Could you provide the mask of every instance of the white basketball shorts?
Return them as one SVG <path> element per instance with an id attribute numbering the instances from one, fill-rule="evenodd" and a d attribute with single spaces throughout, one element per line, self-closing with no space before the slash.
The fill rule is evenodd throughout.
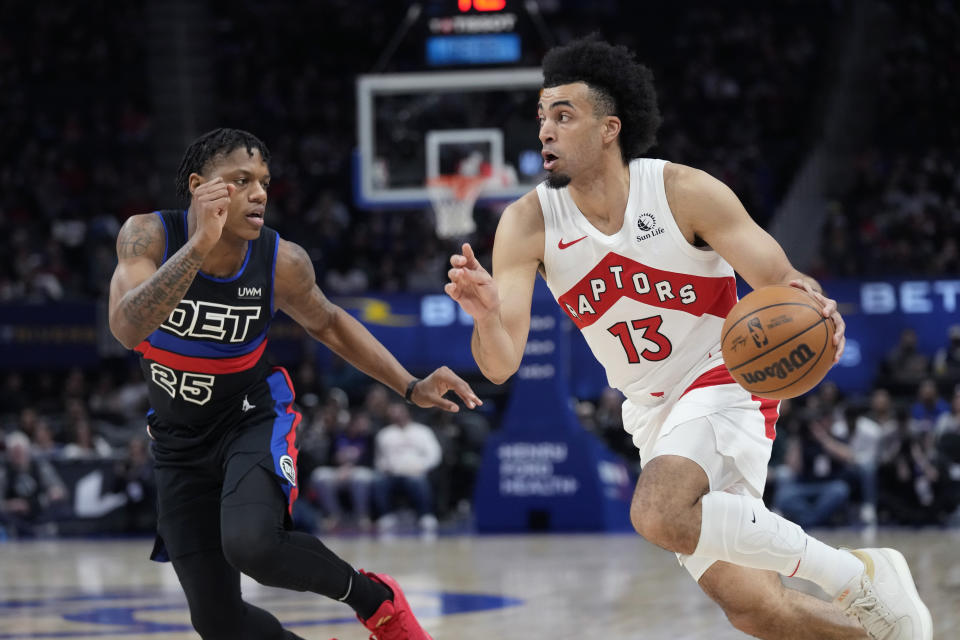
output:
<path id="1" fill-rule="evenodd" d="M 754 396 L 735 383 L 705 386 L 691 385 L 678 399 L 653 408 L 640 407 L 627 400 L 623 406 L 624 425 L 640 451 L 642 466 L 660 455 L 677 455 L 694 461 L 703 469 L 709 481 L 711 491 L 721 491 L 762 497 L 775 429 L 779 402 Z M 677 554 L 680 562 L 697 581 L 714 561 Z"/>

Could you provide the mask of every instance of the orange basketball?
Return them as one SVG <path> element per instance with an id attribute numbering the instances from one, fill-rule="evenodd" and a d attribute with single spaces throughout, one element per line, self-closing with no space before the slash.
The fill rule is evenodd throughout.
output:
<path id="1" fill-rule="evenodd" d="M 823 317 L 820 304 L 805 291 L 789 285 L 773 285 L 760 288 L 746 295 L 731 309 L 723 325 L 721 346 L 725 364 L 736 381 L 748 391 L 762 397 L 779 399 L 796 397 L 810 390 L 820 382 L 832 366 L 836 351 L 833 341 L 835 326 L 831 319 Z"/>

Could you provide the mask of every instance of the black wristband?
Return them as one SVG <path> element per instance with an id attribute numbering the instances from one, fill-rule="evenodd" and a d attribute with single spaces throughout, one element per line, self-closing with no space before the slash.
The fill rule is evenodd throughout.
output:
<path id="1" fill-rule="evenodd" d="M 407 404 L 413 405 L 412 396 L 415 386 L 422 380 L 418 378 L 413 378 L 408 384 L 406 390 L 404 394 L 404 399 Z"/>

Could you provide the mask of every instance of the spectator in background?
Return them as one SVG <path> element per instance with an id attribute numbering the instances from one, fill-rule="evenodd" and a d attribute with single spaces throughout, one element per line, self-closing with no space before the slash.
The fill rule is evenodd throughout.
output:
<path id="1" fill-rule="evenodd" d="M 378 382 L 368 387 L 364 400 L 363 409 L 370 419 L 371 423 L 372 431 L 377 432 L 391 422 L 388 413 L 390 401 L 389 400 L 390 395 L 385 387 Z"/>
<path id="2" fill-rule="evenodd" d="M 629 463 L 635 472 L 639 472 L 639 459 L 637 455 L 637 450 L 630 436 L 623 427 L 622 408 L 624 397 L 620 391 L 611 387 L 605 387 L 599 398 L 594 416 L 597 427 L 597 431 L 609 448 Z"/>
<path id="3" fill-rule="evenodd" d="M 345 392 L 349 402 L 359 402 L 363 396 L 369 384 L 369 378 L 358 369 L 335 353 L 330 352 L 330 365 L 325 370 L 321 385 L 327 388 L 336 388 Z"/>
<path id="4" fill-rule="evenodd" d="M 153 470 L 153 463 L 146 440 L 142 437 L 133 437 L 128 444 L 125 458 L 117 463 L 115 470 L 115 483 L 114 492 L 126 494 L 124 532 L 129 533 L 154 532 L 156 524 L 156 487 Z"/>
<path id="5" fill-rule="evenodd" d="M 861 521 L 868 525 L 873 525 L 878 521 L 876 512 L 878 484 L 877 477 L 877 469 L 883 460 L 884 450 L 896 437 L 897 423 L 892 407 L 891 395 L 884 389 L 877 389 L 872 393 L 869 409 L 865 414 L 856 416 L 851 424 L 851 415 L 847 415 L 845 423 L 853 428 L 849 439 L 852 458 L 861 479 L 862 500 L 860 514 Z"/>
<path id="6" fill-rule="evenodd" d="M 133 363 L 125 367 L 121 379 L 117 381 L 108 369 L 102 371 L 87 401 L 87 405 L 92 417 L 121 425 L 140 424 L 149 407 L 148 388 L 137 365 Z"/>
<path id="7" fill-rule="evenodd" d="M 886 356 L 881 366 L 881 374 L 877 386 L 890 389 L 894 396 L 901 396 L 913 393 L 917 386 L 924 379 L 929 376 L 930 365 L 928 356 L 919 351 L 917 334 L 913 328 L 905 328 L 901 333 L 899 342 Z"/>
<path id="8" fill-rule="evenodd" d="M 33 455 L 39 459 L 51 460 L 60 457 L 62 450 L 62 446 L 56 442 L 50 423 L 46 418 L 38 418 L 33 427 L 32 442 L 32 449 Z"/>
<path id="9" fill-rule="evenodd" d="M 854 487 L 860 500 L 860 521 L 869 526 L 876 526 L 877 482 L 877 465 L 885 433 L 871 420 L 865 419 L 854 407 L 847 407 L 842 419 L 834 422 L 829 434 L 822 434 L 824 447 L 832 451 L 834 455 L 848 464 L 851 472 L 849 478 L 855 482 Z"/>
<path id="10" fill-rule="evenodd" d="M 910 409 L 910 430 L 917 438 L 921 446 L 929 453 L 932 448 L 935 435 L 935 427 L 941 416 L 950 412 L 950 406 L 939 394 L 936 384 L 933 379 L 926 379 L 918 387 L 915 400 Z"/>
<path id="11" fill-rule="evenodd" d="M 846 454 L 837 446 L 838 440 L 826 432 L 830 423 L 828 416 L 817 416 L 791 438 L 787 445 L 785 462 L 792 474 L 780 476 L 773 504 L 784 516 L 806 529 L 828 524 L 846 505 L 851 491 L 846 480 L 847 465 Z"/>
<path id="12" fill-rule="evenodd" d="M 377 524 L 380 531 L 389 531 L 396 525 L 397 519 L 395 513 L 398 504 L 392 499 L 396 493 L 402 493 L 411 501 L 416 512 L 421 530 L 428 533 L 437 530 L 437 519 L 434 513 L 432 490 L 428 477 L 428 472 L 440 463 L 442 454 L 441 447 L 432 429 L 424 424 L 412 421 L 405 405 L 398 403 L 390 403 L 387 413 L 391 422 L 375 435 L 375 458 L 376 468 L 381 474 L 374 490 L 380 517 Z"/>
<path id="13" fill-rule="evenodd" d="M 904 412 L 898 412 L 897 420 L 898 424 L 897 433 L 878 472 L 879 490 L 878 507 L 881 522 L 891 519 L 894 523 L 915 525 L 932 524 L 937 522 L 934 487 L 939 479 L 939 472 L 910 428 L 909 420 Z"/>
<path id="14" fill-rule="evenodd" d="M 17 431 L 6 436 L 6 460 L 0 468 L 0 522 L 14 537 L 31 537 L 39 533 L 55 533 L 55 519 L 65 511 L 67 494 L 64 484 L 50 462 L 33 457 L 30 440 L 24 433 Z"/>
<path id="15" fill-rule="evenodd" d="M 488 420 L 481 414 L 476 412 L 460 412 L 455 414 L 449 413 L 441 413 L 435 416 L 433 423 L 434 431 L 442 450 L 442 462 L 430 472 L 431 485 L 437 490 L 435 504 L 438 515 L 444 517 L 455 513 L 465 517 L 470 513 L 476 478 L 482 460 L 483 446 L 490 429 Z"/>
<path id="16" fill-rule="evenodd" d="M 307 409 L 312 409 L 319 404 L 324 395 L 324 388 L 317 371 L 316 363 L 310 358 L 304 358 L 296 369 L 295 387 L 297 390 L 297 398 L 300 405 Z"/>
<path id="17" fill-rule="evenodd" d="M 298 462 L 298 477 L 310 478 L 316 468 L 330 465 L 331 451 L 333 438 L 344 429 L 350 418 L 350 414 L 346 407 L 346 396 L 340 389 L 331 389 L 324 403 L 315 407 L 311 412 L 309 417 L 300 428 L 297 437 L 299 451 Z"/>
<path id="18" fill-rule="evenodd" d="M 934 356 L 932 365 L 934 377 L 942 387 L 953 388 L 960 384 L 960 324 L 954 324 L 948 328 L 948 343 L 937 350 Z"/>
<path id="19" fill-rule="evenodd" d="M 2 386 L 0 384 L 0 416 L 7 414 L 15 414 L 23 410 L 27 403 L 27 396 L 25 392 L 23 377 L 19 372 L 10 372 L 5 375 Z"/>
<path id="20" fill-rule="evenodd" d="M 71 439 L 62 449 L 61 456 L 65 459 L 77 459 L 106 458 L 111 456 L 112 448 L 103 438 L 94 432 L 89 420 L 85 416 L 75 420 L 70 427 Z"/>
<path id="21" fill-rule="evenodd" d="M 935 430 L 938 440 L 949 434 L 960 436 L 960 385 L 954 391 L 950 405 L 950 411 L 940 415 L 935 426 Z"/>
<path id="22" fill-rule="evenodd" d="M 941 474 L 945 485 L 944 490 L 945 509 L 950 517 L 949 512 L 954 512 L 950 522 L 960 525 L 960 510 L 956 509 L 960 501 L 960 386 L 953 393 L 950 413 L 943 414 L 938 421 L 936 429 L 937 438 L 936 449 L 942 468 Z"/>
<path id="23" fill-rule="evenodd" d="M 365 530 L 370 528 L 370 492 L 375 476 L 373 469 L 373 437 L 371 433 L 369 417 L 361 411 L 353 414 L 344 430 L 333 435 L 330 457 L 331 465 L 318 466 L 309 477 L 311 485 L 324 514 L 323 526 L 324 530 L 332 530 L 341 522 L 343 515 L 338 492 L 345 489 L 349 492 L 353 513 L 360 528 Z"/>
<path id="24" fill-rule="evenodd" d="M 815 410 L 820 415 L 828 419 L 830 424 L 834 424 L 844 419 L 846 409 L 843 397 L 838 387 L 834 382 L 827 380 L 818 385 L 815 392 L 808 399 L 808 407 Z"/>

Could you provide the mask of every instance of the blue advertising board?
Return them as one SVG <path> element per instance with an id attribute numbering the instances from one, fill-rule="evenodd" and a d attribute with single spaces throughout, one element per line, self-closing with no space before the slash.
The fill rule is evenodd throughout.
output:
<path id="1" fill-rule="evenodd" d="M 573 412 L 569 392 L 571 335 L 574 328 L 554 301 L 544 283 L 538 280 L 531 310 L 531 325 L 523 359 L 513 381 L 501 428 L 488 438 L 478 476 L 474 504 L 478 530 L 493 532 L 538 530 L 585 531 L 630 531 L 629 508 L 633 483 L 625 464 L 611 453 L 597 437 L 583 429 Z"/>
<path id="2" fill-rule="evenodd" d="M 896 344 L 903 329 L 912 328 L 918 333 L 920 350 L 931 355 L 947 342 L 948 327 L 960 323 L 960 279 L 889 279 L 885 280 L 825 280 L 823 284 L 828 294 L 836 299 L 847 324 L 847 348 L 843 359 L 826 376 L 847 393 L 868 393 L 884 355 Z M 473 320 L 442 292 L 430 295 L 373 293 L 332 299 L 357 318 L 411 370 L 424 373 L 444 364 L 466 374 L 478 370 L 469 349 Z M 94 366 L 102 358 L 124 353 L 108 332 L 104 310 L 91 302 L 5 305 L 0 306 L 0 370 L 55 369 Z M 580 398 L 597 397 L 606 385 L 606 376 L 579 333 L 571 330 L 569 339 L 568 394 Z M 290 364 L 303 356 L 303 333 L 284 316 L 279 315 L 270 334 L 270 353 L 282 363 Z M 318 366 L 325 367 L 330 357 L 326 349 L 319 345 L 316 351 Z M 561 326 L 571 327 L 569 320 L 560 315 Z M 740 286 L 741 296 L 750 289 Z"/>

